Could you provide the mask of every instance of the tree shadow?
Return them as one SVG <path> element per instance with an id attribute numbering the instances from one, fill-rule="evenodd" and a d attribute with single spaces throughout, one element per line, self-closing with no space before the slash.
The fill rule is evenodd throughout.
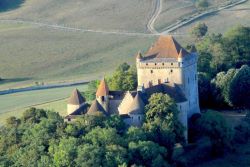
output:
<path id="1" fill-rule="evenodd" d="M 21 5 L 22 4 L 23 4 L 25 0 L 0 0 L 0 12 L 4 12 L 16 9 L 20 7 Z"/>

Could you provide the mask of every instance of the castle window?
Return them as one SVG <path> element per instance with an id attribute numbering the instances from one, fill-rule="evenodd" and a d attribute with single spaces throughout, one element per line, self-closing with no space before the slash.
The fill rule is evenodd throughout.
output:
<path id="1" fill-rule="evenodd" d="M 179 107 L 181 111 L 182 106 L 181 108 L 181 104 L 180 107 Z"/>
<path id="2" fill-rule="evenodd" d="M 173 65 L 173 63 L 170 64 Z"/>
<path id="3" fill-rule="evenodd" d="M 101 101 L 104 102 L 104 96 L 101 96 Z"/>
<path id="4" fill-rule="evenodd" d="M 150 71 L 152 75 L 153 71 L 153 70 Z"/>
<path id="5" fill-rule="evenodd" d="M 164 66 L 164 63 L 161 64 Z"/>
<path id="6" fill-rule="evenodd" d="M 195 76 L 195 80 L 197 80 L 197 73 Z"/>
<path id="7" fill-rule="evenodd" d="M 157 65 L 157 63 L 154 64 Z"/>
<path id="8" fill-rule="evenodd" d="M 189 77 L 188 79 L 188 84 L 189 82 Z"/>
<path id="9" fill-rule="evenodd" d="M 170 72 L 172 73 L 173 71 L 171 68 Z"/>
<path id="10" fill-rule="evenodd" d="M 141 119 L 139 115 L 138 118 L 139 121 Z"/>
<path id="11" fill-rule="evenodd" d="M 148 66 L 148 63 L 146 63 L 146 66 Z"/>
<path id="12" fill-rule="evenodd" d="M 71 120 L 71 118 L 68 118 L 68 122 L 72 121 Z"/>

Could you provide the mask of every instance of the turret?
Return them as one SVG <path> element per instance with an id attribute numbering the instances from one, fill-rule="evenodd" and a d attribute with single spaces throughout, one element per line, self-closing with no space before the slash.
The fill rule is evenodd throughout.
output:
<path id="1" fill-rule="evenodd" d="M 108 112 L 109 96 L 109 89 L 107 84 L 106 83 L 105 79 L 104 77 L 101 81 L 96 93 L 96 97 L 97 101 L 101 104 L 105 111 L 106 112 Z"/>
<path id="2" fill-rule="evenodd" d="M 71 114 L 78 109 L 84 104 L 85 104 L 86 100 L 85 99 L 78 90 L 79 89 L 74 89 L 69 99 L 68 98 L 67 108 L 67 112 L 69 116 Z"/>
<path id="3" fill-rule="evenodd" d="M 178 57 L 178 62 L 180 63 L 180 67 L 182 67 L 184 59 L 184 56 L 183 49 L 180 49 L 180 51 Z"/>
<path id="4" fill-rule="evenodd" d="M 140 51 L 139 51 L 136 56 L 136 61 L 139 62 L 143 59 L 143 57 Z"/>

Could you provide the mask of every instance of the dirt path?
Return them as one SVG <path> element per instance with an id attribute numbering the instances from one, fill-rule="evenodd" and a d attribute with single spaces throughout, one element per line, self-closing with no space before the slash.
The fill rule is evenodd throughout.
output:
<path id="1" fill-rule="evenodd" d="M 160 14 L 162 9 L 162 0 L 156 0 L 155 4 L 155 8 L 152 16 L 149 20 L 147 25 L 147 29 L 153 34 L 159 35 L 162 34 L 169 34 L 175 30 L 196 20 L 200 18 L 210 14 L 213 13 L 230 8 L 243 3 L 247 1 L 248 0 L 240 0 L 224 6 L 219 7 L 215 9 L 211 9 L 201 13 L 193 15 L 188 18 L 181 21 L 178 21 L 165 28 L 164 31 L 160 32 L 157 31 L 154 27 L 155 22 Z M 187 34 L 173 34 L 175 35 L 179 35 L 184 36 Z M 183 8 L 191 6 L 192 5 L 187 5 L 189 6 L 181 7 L 182 8 Z M 172 9 L 175 10 L 177 9 Z M 180 9 L 179 7 L 178 9 Z"/>
<path id="2" fill-rule="evenodd" d="M 159 34 L 140 33 L 129 32 L 119 31 L 104 31 L 100 30 L 86 29 L 81 28 L 69 27 L 64 25 L 52 24 L 39 22 L 23 20 L 1 19 L 0 22 L 1 23 L 22 24 L 27 24 L 35 26 L 48 28 L 57 30 L 61 30 L 73 32 L 88 32 L 92 33 L 109 34 L 107 35 L 114 34 L 120 35 L 133 36 L 154 36 Z"/>
<path id="3" fill-rule="evenodd" d="M 147 28 L 150 32 L 154 34 L 158 34 L 159 33 L 155 30 L 154 25 L 154 24 L 156 20 L 160 14 L 162 9 L 162 0 L 156 0 L 155 4 L 155 8 L 152 16 L 148 22 L 147 27 Z"/>

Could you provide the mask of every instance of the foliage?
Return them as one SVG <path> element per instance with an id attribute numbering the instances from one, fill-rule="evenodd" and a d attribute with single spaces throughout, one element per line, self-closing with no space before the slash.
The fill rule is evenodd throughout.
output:
<path id="1" fill-rule="evenodd" d="M 113 90 L 125 90 L 123 91 L 131 90 L 135 90 L 137 87 L 137 75 L 136 68 L 134 67 L 132 67 L 126 63 L 123 63 L 117 68 L 113 74 L 108 80 L 110 89 Z"/>
<path id="2" fill-rule="evenodd" d="M 199 23 L 195 25 L 192 30 L 191 33 L 196 39 L 199 39 L 206 35 L 206 34 L 208 30 L 208 28 L 206 24 L 204 23 Z"/>
<path id="3" fill-rule="evenodd" d="M 196 0 L 195 5 L 198 9 L 204 9 L 208 7 L 209 5 L 208 1 L 206 0 Z"/>
<path id="4" fill-rule="evenodd" d="M 246 64 L 239 69 L 230 69 L 225 73 L 226 72 L 221 72 L 217 74 L 215 78 L 211 82 L 213 87 L 215 88 L 213 92 L 214 97 L 216 97 L 216 101 L 223 102 L 223 101 L 227 103 L 228 105 L 236 107 L 245 107 L 249 108 L 250 107 L 250 103 L 248 99 L 250 92 L 248 88 L 249 88 L 250 84 L 250 68 Z"/>
<path id="5" fill-rule="evenodd" d="M 87 89 L 84 93 L 84 97 L 85 97 L 87 101 L 93 101 L 95 98 L 96 97 L 95 94 L 99 84 L 100 84 L 100 81 L 98 80 L 94 80 L 90 82 L 89 82 L 87 86 Z"/>
<path id="6" fill-rule="evenodd" d="M 211 77 L 210 78 L 209 74 L 203 72 L 199 72 L 201 73 L 198 73 L 198 83 L 199 97 L 200 107 L 204 108 L 205 107 L 211 106 L 212 105 L 211 102 L 212 102 L 211 99 L 212 99 L 211 92 L 211 83 L 210 85 Z"/>
<path id="7" fill-rule="evenodd" d="M 160 93 L 156 93 L 151 96 L 149 100 L 149 104 L 146 107 L 146 122 L 144 125 L 144 127 L 148 133 L 150 139 L 159 144 L 167 148 L 168 152 L 168 158 L 170 159 L 172 155 L 173 151 L 174 144 L 177 142 L 183 142 L 184 140 L 183 133 L 184 135 L 184 129 L 178 119 L 178 115 L 179 111 L 178 110 L 175 102 L 167 95 L 162 94 Z"/>
<path id="8" fill-rule="evenodd" d="M 162 147 L 155 143 L 151 141 L 140 141 L 136 142 L 130 142 L 129 145 L 129 151 L 131 162 L 132 164 L 148 166 L 157 167 L 159 166 L 164 167 L 168 166 L 168 163 L 164 160 L 164 156 L 168 153 L 167 152 L 166 148 Z"/>
<path id="9" fill-rule="evenodd" d="M 218 113 L 210 111 L 209 111 L 205 113 L 204 113 L 198 121 L 196 126 L 200 128 L 200 133 L 205 136 L 209 137 L 210 140 L 212 145 L 212 152 L 211 152 L 213 156 L 220 156 L 224 153 L 225 149 L 230 148 L 230 144 L 232 137 L 232 133 L 231 129 L 228 125 L 226 121 L 223 117 L 223 116 Z"/>
<path id="10" fill-rule="evenodd" d="M 249 42 L 250 40 L 250 27 L 238 26 L 234 27 L 227 32 L 226 32 L 224 36 L 220 34 L 216 34 L 206 35 L 203 40 L 199 41 L 196 45 L 199 54 L 198 67 L 198 71 L 209 73 L 212 77 L 218 73 L 222 71 L 226 71 L 231 68 L 240 68 L 243 64 L 250 65 L 250 46 Z"/>

